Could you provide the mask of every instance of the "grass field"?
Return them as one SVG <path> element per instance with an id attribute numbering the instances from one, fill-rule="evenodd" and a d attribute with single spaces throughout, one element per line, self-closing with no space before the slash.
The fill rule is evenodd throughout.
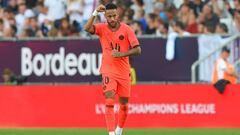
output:
<path id="1" fill-rule="evenodd" d="M 240 135 L 240 129 L 125 129 L 123 135 Z M 75 128 L 69 129 L 53 129 L 49 128 L 51 129 L 0 129 L 0 135 L 108 135 L 108 134 L 105 129 L 79 129 Z"/>

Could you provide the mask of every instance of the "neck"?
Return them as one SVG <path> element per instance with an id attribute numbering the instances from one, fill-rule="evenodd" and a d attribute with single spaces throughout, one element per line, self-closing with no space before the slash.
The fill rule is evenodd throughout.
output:
<path id="1" fill-rule="evenodd" d="M 115 31 L 120 27 L 120 23 L 118 21 L 115 27 L 113 27 L 110 25 L 107 26 L 113 31 Z"/>

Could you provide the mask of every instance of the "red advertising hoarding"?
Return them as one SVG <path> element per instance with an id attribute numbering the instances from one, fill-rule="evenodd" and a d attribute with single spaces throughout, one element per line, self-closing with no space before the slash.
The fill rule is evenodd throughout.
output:
<path id="1" fill-rule="evenodd" d="M 240 85 L 231 85 L 227 86 L 226 92 L 222 95 L 217 92 L 211 85 L 137 85 L 132 87 L 132 95 L 129 106 L 129 116 L 126 125 L 128 127 L 232 127 L 230 128 L 240 127 Z M 105 127 L 104 114 L 104 99 L 102 94 L 100 85 L 75 85 L 71 86 L 0 86 L 0 127 Z M 115 109 L 117 111 L 117 105 Z"/>

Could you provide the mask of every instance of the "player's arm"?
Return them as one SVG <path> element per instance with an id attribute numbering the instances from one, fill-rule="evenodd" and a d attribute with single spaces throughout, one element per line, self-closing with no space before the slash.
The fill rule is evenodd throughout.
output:
<path id="1" fill-rule="evenodd" d="M 238 78 L 238 75 L 235 70 L 233 65 L 230 66 L 224 70 L 226 73 L 237 78 Z"/>
<path id="2" fill-rule="evenodd" d="M 135 47 L 126 52 L 121 52 L 116 48 L 115 47 L 112 51 L 112 56 L 115 58 L 125 57 L 132 56 L 140 55 L 141 53 L 141 47 L 138 45 L 135 46 Z"/>
<path id="3" fill-rule="evenodd" d="M 87 22 L 84 27 L 84 30 L 92 34 L 96 33 L 95 32 L 94 22 L 96 17 L 99 12 L 105 12 L 105 6 L 103 5 L 99 5 L 95 10 L 92 15 Z"/>

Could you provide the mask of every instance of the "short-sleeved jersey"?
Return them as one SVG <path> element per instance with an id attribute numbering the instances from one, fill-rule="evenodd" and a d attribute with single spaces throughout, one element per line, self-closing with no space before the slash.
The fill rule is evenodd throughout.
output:
<path id="1" fill-rule="evenodd" d="M 120 49 L 119 47 L 120 52 L 126 52 L 131 48 L 137 47 L 139 44 L 139 42 L 135 35 L 135 34 L 131 28 L 127 25 L 123 23 L 120 23 L 120 26 L 118 30 L 114 32 L 109 28 L 107 23 L 99 23 L 94 25 L 95 27 L 95 34 L 99 36 L 102 49 L 102 62 L 100 70 L 101 74 L 105 74 L 109 75 L 113 77 L 124 79 L 129 79 L 130 71 L 130 69 L 129 58 L 127 57 L 116 58 L 112 57 L 112 47 L 116 48 L 115 47 L 115 45 L 118 44 L 120 45 Z"/>

